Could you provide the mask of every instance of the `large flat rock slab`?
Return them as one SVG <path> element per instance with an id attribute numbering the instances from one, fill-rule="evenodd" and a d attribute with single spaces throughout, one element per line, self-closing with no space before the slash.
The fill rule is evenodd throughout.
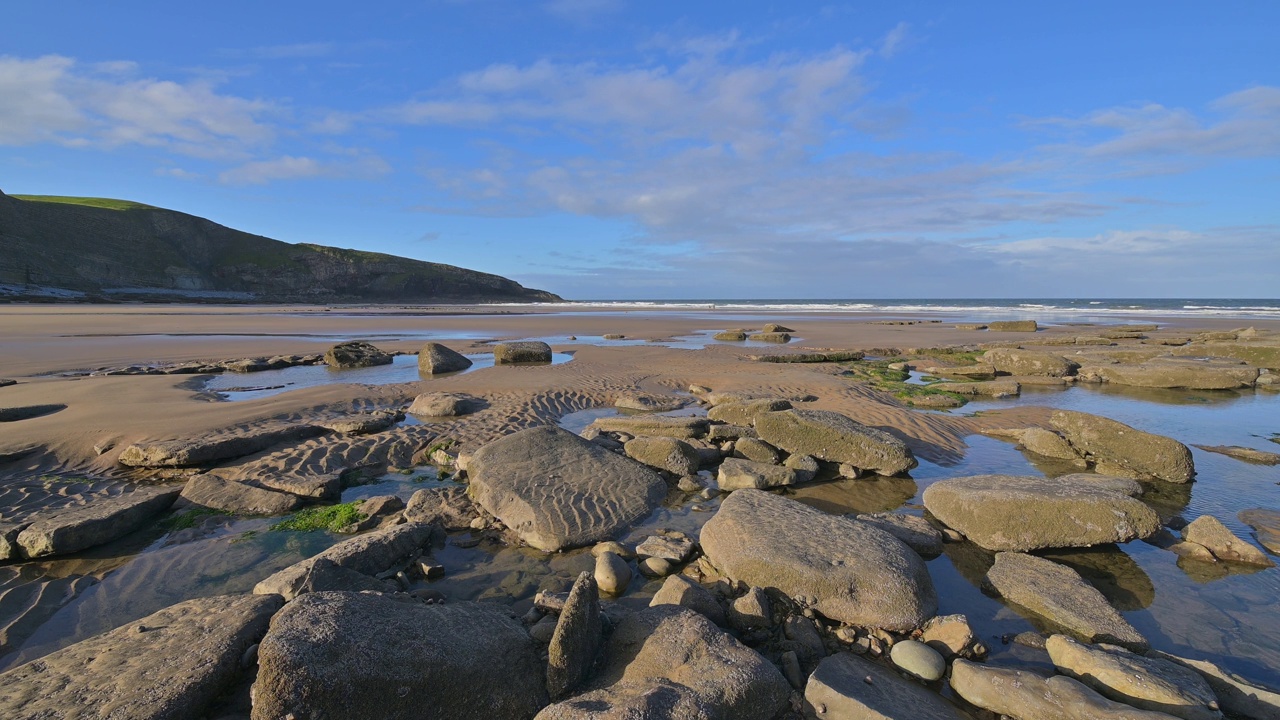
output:
<path id="1" fill-rule="evenodd" d="M 246 456 L 266 449 L 274 445 L 287 442 L 294 442 L 328 432 L 325 428 L 309 425 L 303 425 L 209 438 L 163 441 L 130 445 L 122 451 L 118 459 L 121 464 L 133 467 L 186 467 L 200 465 Z"/>
<path id="2" fill-rule="evenodd" d="M 1031 672 L 1012 668 L 992 667 L 959 659 L 952 666 L 951 686 L 958 695 L 974 705 L 1017 720 L 1174 720 L 1173 716 L 1164 713 L 1142 710 L 1108 700 L 1075 679 L 1064 676 L 1055 676 L 1047 679 Z"/>
<path id="3" fill-rule="evenodd" d="M 301 596 L 277 615 L 261 644 L 252 715 L 253 720 L 279 720 L 283 718 L 342 718 L 346 720 L 416 720 L 423 717 L 525 720 L 548 702 L 543 667 L 528 632 L 498 606 L 464 602 L 434 605 L 403 601 L 386 595 L 342 592 L 316 592 Z"/>
<path id="4" fill-rule="evenodd" d="M 708 433 L 708 419 L 699 417 L 631 416 L 618 416 L 614 417 L 596 419 L 588 428 L 602 432 L 621 432 L 636 436 L 667 437 L 681 439 L 700 438 Z"/>
<path id="5" fill-rule="evenodd" d="M 203 598 L 180 603 L 113 631 L 85 640 L 0 675 L 0 716 L 10 720 L 47 720 L 53 718 L 111 718 L 115 720 L 185 720 L 204 716 L 212 702 L 236 681 L 243 653 L 265 633 L 271 616 L 284 604 L 281 597 L 245 595 Z"/>
<path id="6" fill-rule="evenodd" d="M 1097 464 L 1098 471 L 1140 479 L 1156 479 L 1177 483 L 1190 482 L 1195 473 L 1193 461 L 1189 448 L 1174 439 L 1138 430 L 1115 420 L 1076 411 L 1057 411 L 1051 417 L 1050 422 L 1080 455 Z"/>
<path id="7" fill-rule="evenodd" d="M 866 523 L 831 515 L 803 504 L 759 490 L 742 490 L 732 493 L 701 531 L 701 547 L 712 563 L 728 577 L 757 587 L 774 587 L 830 618 L 851 624 L 907 631 L 936 614 L 937 597 L 923 560 L 911 548 L 893 536 Z"/>
<path id="8" fill-rule="evenodd" d="M 1064 377 L 1074 373 L 1079 364 L 1058 354 L 1017 348 L 996 348 L 984 352 L 983 360 L 992 366 L 1000 374 L 1020 376 L 1035 376 Z"/>
<path id="9" fill-rule="evenodd" d="M 937 518 L 983 548 L 996 551 L 1024 551 L 1048 548 L 1083 547 L 1149 537 L 1160 529 L 1158 514 L 1141 501 L 1114 489 L 1115 484 L 1007 475 L 980 475 L 939 481 L 927 488 L 923 495 L 925 507 Z"/>
<path id="10" fill-rule="evenodd" d="M 1156 358 L 1144 363 L 1129 365 L 1108 365 L 1088 366 L 1080 370 L 1079 375 L 1084 379 L 1129 386 L 1155 388 L 1178 388 L 1208 390 L 1220 390 L 1253 387 L 1259 375 L 1259 369 L 1236 362 L 1215 361 L 1187 358 Z"/>
<path id="11" fill-rule="evenodd" d="M 286 514 L 294 511 L 303 505 L 301 499 L 294 495 L 255 487 L 208 474 L 192 477 L 183 488 L 178 504 L 182 506 L 189 505 L 213 509 L 243 515 L 270 516 Z"/>
<path id="12" fill-rule="evenodd" d="M 259 582 L 254 589 L 254 594 L 278 594 L 290 600 L 298 595 L 314 565 L 320 560 L 328 560 L 343 568 L 372 576 L 376 575 L 409 558 L 423 547 L 432 538 L 433 526 L 429 524 L 410 522 L 354 537 L 339 543 L 317 555 L 285 568 Z"/>
<path id="13" fill-rule="evenodd" d="M 809 678 L 804 691 L 806 705 L 818 720 L 962 720 L 963 716 L 941 697 L 915 682 L 903 678 L 886 667 L 848 652 L 839 652 L 823 659 Z"/>
<path id="14" fill-rule="evenodd" d="M 995 563 L 986 576 L 987 589 L 994 592 L 1016 609 L 1028 612 L 1035 618 L 1046 621 L 1055 628 L 1086 642 L 1104 642 L 1144 652 L 1149 644 L 1109 603 L 1101 592 L 1086 582 L 1073 569 L 1043 558 L 1021 553 L 1003 552 L 997 554 Z"/>
<path id="15" fill-rule="evenodd" d="M 1209 685 L 1196 671 L 1167 660 L 1135 654 L 1118 648 L 1086 645 L 1064 635 L 1053 635 L 1048 640 L 1045 647 L 1059 671 L 1082 682 L 1109 699 L 1139 708 L 1162 712 L 1188 720 L 1219 720 L 1223 717 L 1216 695 Z"/>
<path id="16" fill-rule="evenodd" d="M 108 542 L 133 532 L 153 517 L 171 506 L 181 491 L 181 486 L 141 488 L 118 496 L 95 500 L 89 504 L 74 506 L 37 516 L 17 535 L 14 543 L 22 557 L 32 558 L 73 553 Z"/>
<path id="17" fill-rule="evenodd" d="M 906 472 L 918 465 L 910 450 L 903 441 L 883 431 L 865 426 L 840 413 L 828 411 L 794 409 L 782 411 L 761 413 L 755 417 L 755 425 L 759 438 L 792 454 L 807 455 L 830 462 L 850 464 L 860 469 L 887 475 L 894 475 Z"/>
<path id="18" fill-rule="evenodd" d="M 475 452 L 468 464 L 471 493 L 476 502 L 518 534 L 528 544 L 549 553 L 602 541 L 650 514 L 666 496 L 667 486 L 659 474 L 645 466 L 559 428 L 539 427 L 517 432 L 485 445 Z"/>
<path id="19" fill-rule="evenodd" d="M 771 720 L 786 706 L 791 689 L 779 670 L 758 653 L 735 640 L 702 615 L 682 607 L 661 604 L 630 615 L 617 626 L 606 648 L 606 662 L 587 692 L 548 707 L 538 714 L 536 720 L 632 720 L 638 718 L 662 718 L 666 720 Z"/>

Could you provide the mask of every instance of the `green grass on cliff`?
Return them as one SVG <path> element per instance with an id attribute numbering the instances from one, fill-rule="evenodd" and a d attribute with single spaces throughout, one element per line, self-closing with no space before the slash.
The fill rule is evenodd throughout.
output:
<path id="1" fill-rule="evenodd" d="M 88 206 L 92 207 L 115 210 L 158 209 L 153 206 L 135 202 L 115 199 L 60 196 L 28 195 L 13 195 L 9 197 L 31 202 L 41 202 Z"/>

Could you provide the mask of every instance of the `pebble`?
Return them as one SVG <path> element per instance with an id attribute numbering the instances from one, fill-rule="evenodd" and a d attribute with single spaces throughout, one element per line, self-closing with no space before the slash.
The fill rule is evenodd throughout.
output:
<path id="1" fill-rule="evenodd" d="M 612 553 L 623 559 L 630 559 L 635 557 L 635 552 L 630 548 L 617 541 L 607 541 L 596 544 L 593 548 L 591 552 L 594 557 L 598 558 L 602 554 L 607 552 Z"/>
<path id="2" fill-rule="evenodd" d="M 893 645 L 889 655 L 895 665 L 908 672 L 927 681 L 939 680 L 946 673 L 946 663 L 941 654 L 929 646 L 914 640 L 904 640 Z"/>
<path id="3" fill-rule="evenodd" d="M 670 574 L 674 569 L 673 563 L 663 558 L 657 557 L 648 557 L 639 563 L 639 568 L 641 573 L 649 577 L 664 577 Z"/>

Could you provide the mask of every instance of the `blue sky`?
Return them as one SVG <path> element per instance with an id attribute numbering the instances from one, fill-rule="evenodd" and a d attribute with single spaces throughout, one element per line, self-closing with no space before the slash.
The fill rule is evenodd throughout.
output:
<path id="1" fill-rule="evenodd" d="M 1280 286 L 1280 3 L 1128 2 L 1124 3 L 924 2 L 830 4 L 597 0 L 507 1 L 167 3 L 122 1 L 7 4 L 0 30 L 0 190 L 17 193 L 119 197 L 176 209 L 281 240 L 368 249 L 495 272 L 573 299 L 887 297 L 1277 297 Z"/>

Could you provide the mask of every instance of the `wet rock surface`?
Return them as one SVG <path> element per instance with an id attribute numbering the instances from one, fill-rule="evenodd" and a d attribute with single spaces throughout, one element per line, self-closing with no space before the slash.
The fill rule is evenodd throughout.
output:
<path id="1" fill-rule="evenodd" d="M 1111 419 L 1075 411 L 1058 411 L 1051 416 L 1051 423 L 1081 455 L 1097 464 L 1098 471 L 1142 479 L 1156 479 L 1178 483 L 1191 482 L 1195 472 L 1191 453 L 1185 445 L 1171 438 L 1144 432 Z"/>
<path id="2" fill-rule="evenodd" d="M 1046 641 L 1046 648 L 1054 664 L 1061 672 L 1082 682 L 1109 699 L 1142 709 L 1162 712 L 1188 720 L 1217 720 L 1222 718 L 1217 698 L 1207 682 L 1192 670 L 1168 661 L 1137 655 L 1119 648 L 1084 645 L 1069 637 L 1055 634 Z"/>
<path id="3" fill-rule="evenodd" d="M 394 360 L 394 356 L 381 350 L 369 343 L 361 341 L 354 341 L 336 345 L 329 349 L 324 356 L 325 363 L 336 369 L 352 369 L 391 364 Z"/>
<path id="4" fill-rule="evenodd" d="M 755 425 L 759 438 L 792 454 L 808 455 L 820 460 L 838 463 L 847 463 L 861 469 L 889 475 L 905 472 L 917 466 L 917 462 L 904 442 L 889 434 L 863 425 L 841 414 L 828 411 L 794 410 L 762 413 L 756 417 Z"/>
<path id="5" fill-rule="evenodd" d="M 902 678 L 883 666 L 848 652 L 839 652 L 822 660 L 808 680 L 804 693 L 806 706 L 820 719 L 842 720 L 846 719 L 873 720 L 959 720 L 964 716 L 939 696 L 918 684 Z"/>
<path id="6" fill-rule="evenodd" d="M 89 505 L 69 507 L 37 516 L 18 533 L 13 543 L 21 555 L 26 558 L 68 554 L 100 545 L 128 534 L 171 506 L 181 491 L 181 487 L 170 486 L 140 488 L 115 497 L 99 500 Z"/>
<path id="7" fill-rule="evenodd" d="M 285 568 L 258 583 L 254 588 L 254 594 L 278 594 L 290 600 L 298 595 L 309 572 L 316 561 L 322 559 L 331 561 L 341 567 L 371 576 L 384 572 L 393 566 L 414 556 L 432 537 L 432 525 L 411 522 L 353 537 L 329 548 L 318 555 Z"/>
<path id="8" fill-rule="evenodd" d="M 1163 713 L 1141 710 L 1108 700 L 1078 681 L 1065 676 L 1045 678 L 1028 671 L 985 666 L 960 659 L 952 665 L 951 686 L 960 697 L 981 708 L 1019 720 L 1171 720 L 1172 716 Z"/>
<path id="9" fill-rule="evenodd" d="M 472 366 L 472 360 L 440 343 L 434 342 L 427 342 L 418 353 L 418 367 L 421 374 L 432 375 L 463 371 Z"/>

